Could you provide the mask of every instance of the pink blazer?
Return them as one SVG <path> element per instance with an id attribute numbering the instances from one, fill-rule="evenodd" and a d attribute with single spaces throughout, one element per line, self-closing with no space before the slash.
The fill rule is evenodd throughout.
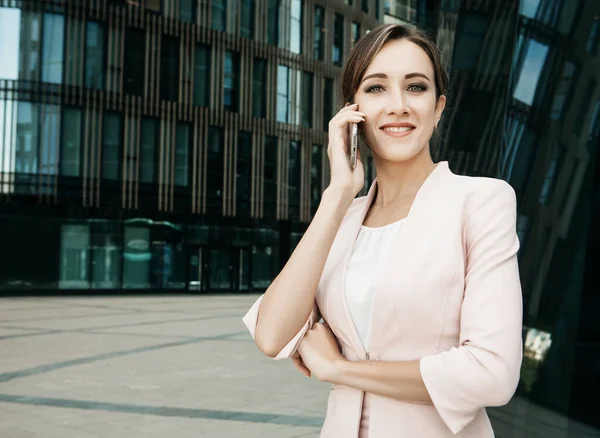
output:
<path id="1" fill-rule="evenodd" d="M 430 438 L 452 437 L 486 438 L 495 436 L 484 407 L 505 405 L 511 398 L 519 381 L 522 353 L 522 299 L 517 257 L 519 243 L 516 233 L 516 196 L 510 185 L 499 179 L 460 176 L 451 173 L 447 162 L 440 162 L 420 188 L 402 228 L 380 272 L 373 303 L 370 352 L 364 351 L 348 310 L 345 298 L 345 275 L 354 242 L 374 196 L 375 180 L 367 196 L 355 199 L 344 218 L 331 249 L 317 290 L 315 306 L 306 324 L 275 359 L 288 358 L 294 354 L 306 330 L 322 317 L 329 325 L 342 345 L 342 354 L 350 361 L 363 360 L 400 361 L 419 360 L 422 376 L 434 405 L 413 403 L 367 393 L 370 405 L 369 436 L 373 438 L 401 437 Z M 357 437 L 365 392 L 349 387 L 335 384 L 330 391 L 326 416 L 321 433 L 322 438 Z M 253 337 L 262 296 L 243 318 Z"/>

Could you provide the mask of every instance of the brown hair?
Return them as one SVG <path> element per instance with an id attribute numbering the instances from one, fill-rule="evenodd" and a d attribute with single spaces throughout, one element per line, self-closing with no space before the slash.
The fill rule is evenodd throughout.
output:
<path id="1" fill-rule="evenodd" d="M 355 94 L 368 67 L 379 52 L 386 43 L 395 40 L 406 39 L 422 48 L 431 60 L 433 67 L 436 92 L 436 100 L 442 95 L 446 95 L 449 81 L 448 76 L 444 68 L 440 50 L 428 35 L 419 29 L 399 24 L 385 24 L 379 26 L 359 39 L 351 51 L 344 67 L 341 79 L 341 87 L 343 102 L 352 102 Z"/>

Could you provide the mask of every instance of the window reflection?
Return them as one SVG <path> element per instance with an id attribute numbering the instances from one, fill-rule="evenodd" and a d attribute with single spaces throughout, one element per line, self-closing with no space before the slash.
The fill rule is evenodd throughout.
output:
<path id="1" fill-rule="evenodd" d="M 120 177 L 121 165 L 121 160 L 120 160 L 122 148 L 121 149 L 122 139 L 122 119 L 120 114 L 104 112 L 103 129 L 102 154 L 102 178 L 117 181 Z"/>
<path id="2" fill-rule="evenodd" d="M 225 56 L 224 90 L 224 104 L 225 110 L 234 112 L 239 110 L 238 109 L 239 79 L 239 54 L 231 51 L 226 51 Z"/>
<path id="3" fill-rule="evenodd" d="M 325 9 L 320 6 L 315 6 L 314 13 L 314 36 L 313 57 L 318 60 L 323 61 L 324 59 L 325 26 L 324 21 L 325 13 Z"/>
<path id="4" fill-rule="evenodd" d="M 193 77 L 194 84 L 193 99 L 194 105 L 208 107 L 209 103 L 210 77 L 210 48 L 211 47 L 199 44 L 195 46 L 194 59 L 194 79 Z"/>
<path id="5" fill-rule="evenodd" d="M 80 158 L 81 152 L 81 143 L 82 113 L 79 108 L 65 107 L 63 113 L 62 139 L 61 148 L 61 174 L 67 176 L 71 176 L 75 177 L 80 175 L 80 170 L 81 162 Z"/>
<path id="6" fill-rule="evenodd" d="M 86 28 L 85 66 L 85 85 L 87 88 L 102 89 L 104 85 L 104 26 L 98 22 L 88 21 Z M 143 65 L 143 57 L 141 61 Z"/>
<path id="7" fill-rule="evenodd" d="M 528 39 L 525 44 L 526 54 L 513 95 L 514 98 L 528 105 L 532 105 L 536 93 L 539 80 L 544 67 L 549 48 L 547 45 L 540 43 L 532 39 Z"/>
<path id="8" fill-rule="evenodd" d="M 277 122 L 289 123 L 291 99 L 289 93 L 290 71 L 289 67 L 280 64 L 278 67 L 277 86 Z"/>
<path id="9" fill-rule="evenodd" d="M 266 118 L 266 93 L 267 91 L 264 85 L 267 79 L 267 60 L 260 58 L 254 58 L 253 65 L 252 90 L 252 112 L 254 117 L 261 118 Z"/>
<path id="10" fill-rule="evenodd" d="M 64 40 L 64 15 L 45 13 L 43 17 L 43 42 L 42 65 L 42 81 L 51 83 L 60 84 L 63 80 L 63 62 Z"/>
<path id="11" fill-rule="evenodd" d="M 334 29 L 333 41 L 332 62 L 336 65 L 341 66 L 343 61 L 344 41 L 344 16 L 336 13 L 334 16 Z"/>

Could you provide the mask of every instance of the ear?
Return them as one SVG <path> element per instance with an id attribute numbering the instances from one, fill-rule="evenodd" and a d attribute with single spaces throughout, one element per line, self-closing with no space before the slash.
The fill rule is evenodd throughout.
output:
<path id="1" fill-rule="evenodd" d="M 445 107 L 446 101 L 446 97 L 445 95 L 441 95 L 438 100 L 436 104 L 436 108 L 435 112 L 436 112 L 435 122 L 435 126 L 437 126 L 439 121 L 440 120 Z"/>

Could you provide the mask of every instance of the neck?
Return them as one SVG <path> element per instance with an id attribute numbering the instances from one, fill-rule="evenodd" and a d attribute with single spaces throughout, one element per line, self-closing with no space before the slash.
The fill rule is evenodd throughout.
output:
<path id="1" fill-rule="evenodd" d="M 433 162 L 428 150 L 427 153 L 420 154 L 411 159 L 406 161 L 393 163 L 389 162 L 382 162 L 375 157 L 375 161 L 377 172 L 377 190 L 376 197 L 372 205 L 378 208 L 384 209 L 393 208 L 411 201 L 414 197 L 426 179 L 436 166 Z"/>

